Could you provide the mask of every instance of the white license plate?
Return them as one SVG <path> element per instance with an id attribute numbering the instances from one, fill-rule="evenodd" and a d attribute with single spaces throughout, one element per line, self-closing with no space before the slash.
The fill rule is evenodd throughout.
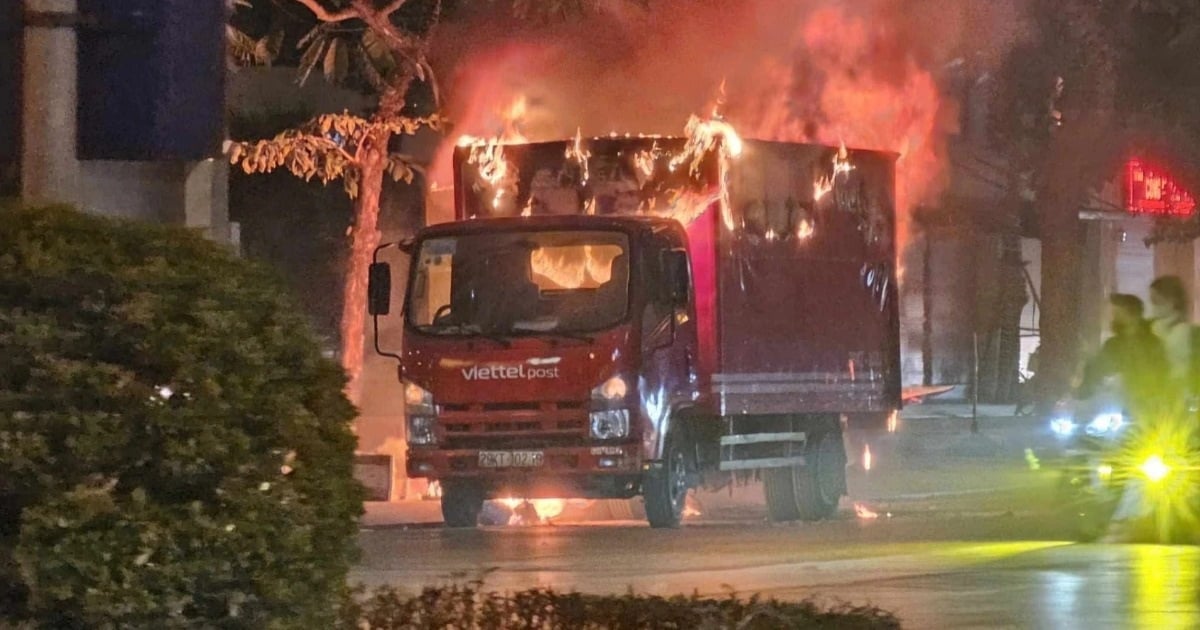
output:
<path id="1" fill-rule="evenodd" d="M 544 455 L 542 451 L 481 451 L 478 455 L 479 466 L 484 468 L 539 467 L 543 465 Z"/>

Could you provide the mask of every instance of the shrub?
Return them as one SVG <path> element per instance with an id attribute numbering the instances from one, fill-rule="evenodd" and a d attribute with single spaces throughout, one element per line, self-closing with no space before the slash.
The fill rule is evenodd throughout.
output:
<path id="1" fill-rule="evenodd" d="M 810 601 L 791 603 L 753 598 L 745 601 L 732 596 L 722 599 L 710 599 L 697 596 L 667 598 L 630 594 L 622 596 L 601 596 L 557 592 L 547 589 L 534 589 L 511 594 L 486 593 L 476 584 L 428 588 L 416 596 L 406 596 L 390 587 L 382 587 L 369 596 L 349 603 L 343 610 L 341 625 L 343 629 L 386 630 L 431 630 L 445 628 L 465 630 L 693 630 L 756 630 L 826 628 L 875 630 L 900 628 L 899 620 L 890 613 L 873 607 L 842 605 L 826 609 Z"/>
<path id="2" fill-rule="evenodd" d="M 0 497 L 0 621 L 54 627 L 328 627 L 334 624 L 346 574 L 353 557 L 362 493 L 352 474 L 354 438 L 348 427 L 354 411 L 341 392 L 345 380 L 337 366 L 324 359 L 297 305 L 281 295 L 274 276 L 184 229 L 107 220 L 55 207 L 0 209 Z"/>

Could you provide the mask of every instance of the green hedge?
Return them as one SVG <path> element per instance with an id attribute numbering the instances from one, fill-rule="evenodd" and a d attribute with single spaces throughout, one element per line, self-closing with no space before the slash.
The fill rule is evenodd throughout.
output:
<path id="1" fill-rule="evenodd" d="M 630 594 L 623 596 L 601 596 L 536 589 L 509 594 L 486 593 L 476 584 L 425 589 L 417 596 L 407 596 L 387 586 L 344 608 L 341 627 L 346 630 L 440 630 L 446 628 L 465 630 L 752 630 L 831 628 L 854 630 L 894 629 L 900 627 L 899 620 L 890 613 L 873 607 L 843 605 L 824 607 L 810 601 L 791 603 L 753 598 L 745 601 L 732 596 L 722 599 L 708 599 L 697 596 L 665 598 Z"/>
<path id="2" fill-rule="evenodd" d="M 346 573 L 353 558 L 362 493 L 352 474 L 354 438 L 348 426 L 354 410 L 341 393 L 344 379 L 338 367 L 325 359 L 296 304 L 282 296 L 276 276 L 183 229 L 106 220 L 61 208 L 0 208 L 0 515 L 0 625 L 23 622 L 45 627 L 330 627 L 337 622 Z"/>

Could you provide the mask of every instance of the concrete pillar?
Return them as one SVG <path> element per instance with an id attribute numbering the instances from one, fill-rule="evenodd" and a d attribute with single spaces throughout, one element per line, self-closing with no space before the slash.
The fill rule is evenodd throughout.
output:
<path id="1" fill-rule="evenodd" d="M 30 19 L 24 30 L 23 75 L 23 115 L 22 196 L 29 201 L 75 203 L 79 201 L 79 164 L 76 158 L 76 34 L 70 22 L 76 14 L 76 0 L 25 0 L 25 10 Z"/>
<path id="2" fill-rule="evenodd" d="M 231 237 L 228 221 L 228 163 L 222 159 L 211 158 L 206 160 L 184 164 L 183 223 L 186 227 L 198 228 L 209 237 L 219 242 L 229 242 Z"/>

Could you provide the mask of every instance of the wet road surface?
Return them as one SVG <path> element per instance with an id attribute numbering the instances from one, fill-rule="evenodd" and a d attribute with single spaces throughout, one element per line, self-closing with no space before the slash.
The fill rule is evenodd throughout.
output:
<path id="1" fill-rule="evenodd" d="M 1071 544 L 1054 512 L 1052 487 L 1056 478 L 1053 470 L 1033 470 L 1016 455 L 988 461 L 897 456 L 869 474 L 860 472 L 851 478 L 851 495 L 880 516 L 873 519 L 857 518 L 852 499 L 846 502 L 838 519 L 814 524 L 769 524 L 759 503 L 716 494 L 702 499 L 704 514 L 675 531 L 651 530 L 639 522 L 488 528 L 472 531 L 393 527 L 365 529 L 360 537 L 364 557 L 350 579 L 372 585 L 387 583 L 415 590 L 425 585 L 481 579 L 492 589 L 511 590 L 540 586 L 597 593 L 643 592 L 657 594 L 760 594 L 786 599 L 812 598 L 874 604 L 896 612 L 909 628 L 1200 628 L 1200 548 L 1183 546 Z"/>

